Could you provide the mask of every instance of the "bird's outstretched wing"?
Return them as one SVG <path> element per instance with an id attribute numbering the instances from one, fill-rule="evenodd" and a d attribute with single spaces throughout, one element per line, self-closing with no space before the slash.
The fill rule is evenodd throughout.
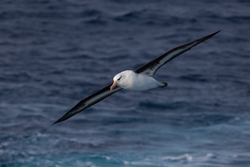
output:
<path id="1" fill-rule="evenodd" d="M 160 56 L 154 59 L 148 63 L 139 68 L 135 70 L 134 71 L 134 72 L 143 74 L 151 76 L 153 76 L 159 68 L 179 55 L 189 50 L 193 47 L 208 39 L 212 37 L 219 32 L 220 32 L 220 30 L 216 32 L 204 37 L 193 41 L 180 46 L 176 47 L 172 49 Z"/>
<path id="2" fill-rule="evenodd" d="M 52 124 L 55 124 L 66 120 L 78 113 L 89 107 L 90 107 L 95 104 L 107 97 L 122 89 L 121 87 L 116 86 L 114 89 L 110 90 L 110 86 L 113 84 L 110 84 L 97 92 L 86 98 L 82 100 L 69 111 L 59 119 L 55 122 Z"/>

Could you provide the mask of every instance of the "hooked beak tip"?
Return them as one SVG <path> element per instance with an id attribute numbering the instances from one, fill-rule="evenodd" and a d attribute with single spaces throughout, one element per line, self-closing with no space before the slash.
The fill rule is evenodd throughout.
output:
<path id="1" fill-rule="evenodd" d="M 111 86 L 110 85 L 110 90 L 114 90 L 113 89 L 117 84 L 117 82 L 115 80 Z"/>

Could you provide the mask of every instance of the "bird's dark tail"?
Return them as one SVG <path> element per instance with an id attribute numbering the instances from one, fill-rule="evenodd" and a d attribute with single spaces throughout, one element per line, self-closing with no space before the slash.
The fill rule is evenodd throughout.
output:
<path id="1" fill-rule="evenodd" d="M 168 84 L 165 82 L 160 82 L 161 84 L 160 83 L 159 88 L 163 88 L 167 87 Z"/>

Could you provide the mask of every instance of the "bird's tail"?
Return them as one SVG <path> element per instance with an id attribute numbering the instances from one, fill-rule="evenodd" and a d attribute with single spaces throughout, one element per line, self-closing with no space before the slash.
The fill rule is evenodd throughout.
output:
<path id="1" fill-rule="evenodd" d="M 168 84 L 165 82 L 158 82 L 158 86 L 159 88 L 163 88 L 167 86 Z"/>

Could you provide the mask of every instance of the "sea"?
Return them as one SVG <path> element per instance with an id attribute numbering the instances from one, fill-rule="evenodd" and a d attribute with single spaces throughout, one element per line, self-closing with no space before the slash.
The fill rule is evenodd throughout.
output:
<path id="1" fill-rule="evenodd" d="M 225 1 L 205 0 L 89 0 L 2 0 L 0 4 L 0 167 L 141 167 L 250 167 L 250 0 L 229 0 Z M 134 70 L 173 48 L 221 30 L 218 34 L 174 59 L 160 68 L 154 76 L 157 80 L 168 83 L 167 88 L 142 91 L 122 90 L 63 122 L 51 125 L 81 100 L 112 83 L 114 75 L 125 70 Z"/>

